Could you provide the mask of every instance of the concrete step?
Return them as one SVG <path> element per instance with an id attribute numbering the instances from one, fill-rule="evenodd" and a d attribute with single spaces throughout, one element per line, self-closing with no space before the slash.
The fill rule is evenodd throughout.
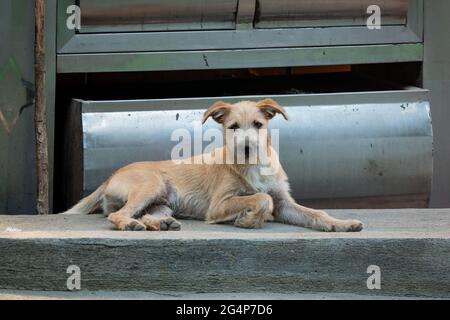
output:
<path id="1" fill-rule="evenodd" d="M 331 293 L 306 293 L 292 292 L 288 293 L 270 292 L 245 292 L 223 293 L 206 293 L 184 292 L 134 291 L 41 291 L 19 290 L 0 290 L 0 300 L 387 300 L 415 300 L 419 298 L 411 296 L 392 296 L 369 294 Z M 433 298 L 424 298 L 428 300 Z"/>
<path id="2" fill-rule="evenodd" d="M 332 215 L 342 218 L 355 218 L 363 221 L 367 227 L 360 233 L 323 233 L 292 226 L 270 223 L 260 230 L 246 230 L 227 225 L 208 225 L 202 222 L 184 220 L 181 231 L 163 232 L 116 232 L 102 215 L 44 216 L 0 216 L 0 290 L 15 290 L 67 291 L 68 266 L 77 265 L 81 272 L 81 291 L 105 291 L 177 292 L 200 294 L 266 293 L 300 295 L 343 295 L 450 298 L 450 210 L 329 210 Z M 367 268 L 372 265 L 379 266 L 381 274 L 381 289 L 369 290 L 367 286 Z"/>

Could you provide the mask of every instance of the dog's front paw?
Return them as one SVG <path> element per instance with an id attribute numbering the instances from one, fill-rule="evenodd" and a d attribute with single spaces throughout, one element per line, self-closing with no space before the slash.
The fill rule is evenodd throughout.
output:
<path id="1" fill-rule="evenodd" d="M 248 228 L 253 229 L 262 227 L 264 223 L 265 217 L 263 214 L 252 212 L 254 211 L 249 211 L 245 210 L 239 214 L 234 223 L 235 226 L 242 228 Z"/>

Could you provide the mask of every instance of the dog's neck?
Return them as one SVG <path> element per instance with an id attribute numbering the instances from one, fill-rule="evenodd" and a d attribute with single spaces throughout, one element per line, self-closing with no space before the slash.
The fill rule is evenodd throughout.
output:
<path id="1" fill-rule="evenodd" d="M 258 164 L 231 164 L 229 165 L 228 165 L 233 171 L 241 175 L 247 175 L 249 171 L 253 168 L 258 166 Z"/>
<path id="2" fill-rule="evenodd" d="M 230 164 L 232 165 L 227 165 L 227 167 L 232 173 L 238 177 L 241 181 L 248 189 L 256 192 L 254 185 L 249 177 L 249 173 L 252 168 L 256 166 L 257 165 L 242 165 Z"/>

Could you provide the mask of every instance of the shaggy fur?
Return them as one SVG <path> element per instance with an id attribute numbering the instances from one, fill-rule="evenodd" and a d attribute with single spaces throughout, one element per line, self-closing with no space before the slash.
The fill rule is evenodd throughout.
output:
<path id="1" fill-rule="evenodd" d="M 269 138 L 264 142 L 251 139 L 245 142 L 247 147 L 246 160 L 263 142 L 268 150 L 272 174 L 266 175 L 261 174 L 262 163 L 248 164 L 249 160 L 243 164 L 195 164 L 201 155 L 193 157 L 191 164 L 180 164 L 173 160 L 154 162 L 137 162 L 119 169 L 94 192 L 65 213 L 91 213 L 100 206 L 107 215 L 109 220 L 120 230 L 180 230 L 181 224 L 174 218 L 183 217 L 205 220 L 210 223 L 233 221 L 235 226 L 245 228 L 261 228 L 265 221 L 274 220 L 279 222 L 311 228 L 315 230 L 341 232 L 360 231 L 364 225 L 359 220 L 341 220 L 331 217 L 323 211 L 307 208 L 296 203 L 290 195 L 288 179 L 279 162 L 278 155 L 271 145 Z M 244 101 L 234 104 L 228 104 L 221 101 L 217 102 L 205 112 L 203 122 L 211 117 L 226 129 L 235 130 L 267 130 L 268 122 L 278 113 L 288 118 L 286 111 L 272 99 L 266 99 L 258 102 Z M 225 158 L 242 145 L 234 144 L 225 138 L 224 147 L 213 150 L 211 154 L 222 154 Z"/>

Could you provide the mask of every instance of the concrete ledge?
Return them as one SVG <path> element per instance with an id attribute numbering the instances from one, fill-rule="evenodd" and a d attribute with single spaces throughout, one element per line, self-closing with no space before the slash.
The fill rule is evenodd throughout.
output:
<path id="1" fill-rule="evenodd" d="M 121 232 L 112 230 L 110 224 L 101 215 L 83 216 L 0 216 L 0 289 L 66 291 L 67 271 L 68 265 L 78 265 L 81 270 L 81 290 L 186 292 L 199 293 L 268 292 L 290 294 L 315 294 L 326 292 L 331 294 L 439 297 L 450 297 L 450 210 L 410 210 L 380 210 L 330 211 L 335 217 L 358 218 L 367 225 L 362 233 L 322 233 L 296 227 L 271 223 L 261 230 L 242 230 L 229 225 L 210 225 L 195 221 L 183 221 L 182 232 Z M 381 269 L 381 290 L 368 290 L 366 284 L 369 275 L 366 271 L 369 265 L 378 265 Z"/>
<path id="2" fill-rule="evenodd" d="M 414 297 L 374 295 L 370 295 L 342 293 L 299 293 L 295 292 L 287 293 L 261 292 L 216 293 L 175 292 L 141 291 L 41 291 L 13 290 L 0 290 L 0 300 L 387 300 L 415 300 L 419 298 Z"/>

